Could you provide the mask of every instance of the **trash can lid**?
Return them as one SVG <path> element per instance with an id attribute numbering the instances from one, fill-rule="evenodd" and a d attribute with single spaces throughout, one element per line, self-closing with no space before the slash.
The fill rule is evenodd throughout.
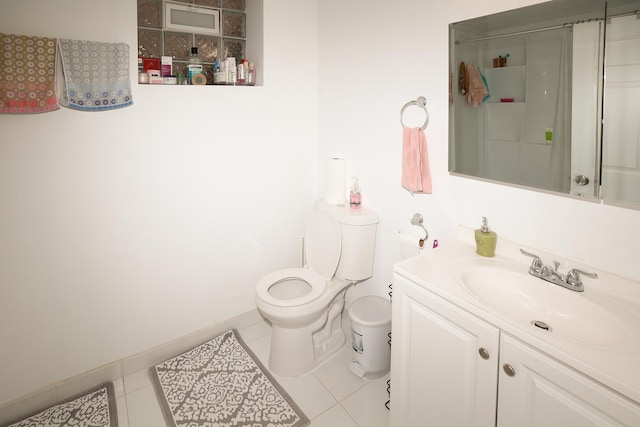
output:
<path id="1" fill-rule="evenodd" d="M 349 310 L 349 315 L 352 322 L 366 326 L 377 326 L 387 324 L 391 322 L 391 303 L 383 298 L 375 296 L 366 296 L 360 298 L 353 303 Z"/>

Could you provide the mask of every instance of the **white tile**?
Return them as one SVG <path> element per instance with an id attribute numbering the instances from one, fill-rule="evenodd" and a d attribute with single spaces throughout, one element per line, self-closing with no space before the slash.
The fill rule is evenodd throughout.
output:
<path id="1" fill-rule="evenodd" d="M 238 330 L 239 334 L 246 344 L 257 339 L 263 338 L 271 333 L 271 325 L 266 321 L 262 321 L 260 322 Z"/>
<path id="2" fill-rule="evenodd" d="M 126 399 L 124 395 L 116 399 L 118 420 L 118 427 L 129 427 L 128 418 Z"/>
<path id="3" fill-rule="evenodd" d="M 328 410 L 318 416 L 311 421 L 310 427 L 359 427 L 358 425 L 350 416 L 340 404 L 336 404 Z"/>
<path id="4" fill-rule="evenodd" d="M 351 416 L 360 426 L 373 427 L 388 427 L 389 423 L 389 412 L 384 404 L 390 399 L 387 390 L 387 382 L 389 375 L 370 381 L 368 384 L 345 399 L 341 401 L 342 405 Z"/>
<path id="5" fill-rule="evenodd" d="M 308 374 L 297 378 L 285 378 L 274 376 L 275 380 L 280 383 L 295 402 L 311 420 L 337 403 L 331 394 L 313 374 Z"/>
<path id="6" fill-rule="evenodd" d="M 156 396 L 154 388 L 151 385 L 127 394 L 126 395 L 126 402 L 128 417 L 129 427 L 154 427 L 165 426 L 166 424 L 161 408 Z"/>
<path id="7" fill-rule="evenodd" d="M 125 392 L 124 387 L 124 382 L 123 378 L 119 378 L 113 381 L 114 390 L 114 394 L 116 399 L 124 396 Z"/>
<path id="8" fill-rule="evenodd" d="M 130 393 L 145 387 L 152 385 L 151 376 L 148 369 L 142 369 L 142 370 L 124 377 L 124 390 L 126 394 Z"/>
<path id="9" fill-rule="evenodd" d="M 357 376 L 350 371 L 349 365 L 352 360 L 353 352 L 350 341 L 341 350 L 326 361 L 313 372 L 335 398 L 339 401 L 366 385 L 369 381 L 368 380 Z"/>
<path id="10" fill-rule="evenodd" d="M 311 427 L 388 427 L 389 414 L 384 404 L 388 399 L 386 382 L 389 376 L 374 380 L 367 380 L 356 376 L 348 368 L 352 353 L 349 337 L 345 346 L 312 373 L 299 378 L 290 379 L 274 376 L 275 380 L 283 387 L 301 409 L 312 420 Z M 205 339 L 220 327 L 227 327 L 221 323 L 210 328 L 134 356 L 123 362 L 122 366 L 103 370 L 111 375 L 120 368 L 126 375 L 113 381 L 120 427 L 156 427 L 166 425 L 152 382 L 148 368 L 189 349 L 183 347 L 191 341 Z M 255 310 L 233 319 L 238 325 L 233 325 L 250 348 L 267 369 L 271 337 L 271 326 Z M 8 417 L 15 418 L 15 412 L 24 412 L 25 408 L 44 407 L 44 402 L 72 392 L 71 381 L 65 382 L 40 395 L 26 399 L 11 407 L 0 407 L 0 422 L 8 421 Z M 73 389 L 89 377 L 95 377 L 96 371 L 88 375 L 73 379 Z M 348 315 L 343 317 L 343 327 L 350 337 Z"/>
<path id="11" fill-rule="evenodd" d="M 247 343 L 248 346 L 256 356 L 261 361 L 264 366 L 268 368 L 269 355 L 270 349 L 271 335 L 270 334 L 260 338 Z"/>
<path id="12" fill-rule="evenodd" d="M 285 390 L 305 414 L 305 415 L 311 419 L 325 411 L 338 402 L 331 394 L 313 374 L 308 374 L 304 376 L 296 378 L 286 378 L 280 377 L 270 372 L 274 378 Z M 268 364 L 271 336 L 270 334 L 247 343 L 249 347 L 268 370 Z"/>

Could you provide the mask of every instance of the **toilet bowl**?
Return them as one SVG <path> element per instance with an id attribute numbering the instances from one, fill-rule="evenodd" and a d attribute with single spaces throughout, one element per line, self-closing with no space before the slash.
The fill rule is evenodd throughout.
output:
<path id="1" fill-rule="evenodd" d="M 344 304 L 344 293 L 349 286 L 369 278 L 372 273 L 376 226 L 379 219 L 377 214 L 362 209 L 354 211 L 347 207 L 335 206 L 321 200 L 316 203 L 316 212 L 307 227 L 305 238 L 305 266 L 301 268 L 291 268 L 276 271 L 265 276 L 258 283 L 256 293 L 256 303 L 259 310 L 272 324 L 272 333 L 269 366 L 272 372 L 283 377 L 296 377 L 308 373 L 342 347 L 346 339 L 340 323 Z"/>

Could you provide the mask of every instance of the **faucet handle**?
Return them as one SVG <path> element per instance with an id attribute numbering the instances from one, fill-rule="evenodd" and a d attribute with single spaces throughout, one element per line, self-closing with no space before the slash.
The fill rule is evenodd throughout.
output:
<path id="1" fill-rule="evenodd" d="M 520 249 L 520 251 L 523 255 L 528 256 L 533 258 L 532 264 L 531 265 L 531 269 L 536 270 L 534 271 L 539 271 L 544 265 L 540 257 L 532 253 L 526 251 L 522 249 Z"/>
<path id="2" fill-rule="evenodd" d="M 598 274 L 594 273 L 587 272 L 579 269 L 573 268 L 567 274 L 565 279 L 568 284 L 574 286 L 578 286 L 582 285 L 581 276 L 579 275 L 584 275 L 591 278 L 598 279 Z"/>

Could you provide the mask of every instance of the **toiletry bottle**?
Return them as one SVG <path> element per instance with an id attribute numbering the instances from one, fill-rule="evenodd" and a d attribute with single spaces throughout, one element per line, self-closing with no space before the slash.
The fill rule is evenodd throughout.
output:
<path id="1" fill-rule="evenodd" d="M 249 63 L 247 59 L 242 59 L 242 60 L 238 67 L 238 82 L 242 84 L 243 84 L 247 83 L 249 72 Z"/>
<path id="2" fill-rule="evenodd" d="M 203 68 L 202 64 L 198 55 L 198 47 L 192 47 L 190 56 L 187 65 L 187 83 L 191 85 L 193 76 L 199 73 L 203 75 Z"/>
<path id="3" fill-rule="evenodd" d="M 237 68 L 236 61 L 235 57 L 227 57 L 225 60 L 226 82 L 235 84 L 236 83 L 237 73 Z"/>
<path id="4" fill-rule="evenodd" d="M 482 216 L 482 224 L 481 228 L 475 230 L 475 239 L 477 247 L 476 253 L 482 256 L 489 257 L 495 256 L 495 252 L 497 240 L 497 234 L 489 229 L 487 218 Z"/>
<path id="5" fill-rule="evenodd" d="M 173 60 L 171 56 L 161 56 L 161 76 L 163 77 L 167 77 L 173 75 L 173 64 L 172 62 Z"/>
<path id="6" fill-rule="evenodd" d="M 254 63 L 250 63 L 249 66 L 249 73 L 247 83 L 251 84 L 255 84 L 255 74 Z"/>
<path id="7" fill-rule="evenodd" d="M 241 83 L 245 83 L 244 66 L 243 62 L 242 64 L 241 62 L 237 67 L 237 82 L 243 84 Z"/>
<path id="8" fill-rule="evenodd" d="M 216 68 L 215 79 L 215 83 L 220 84 L 225 84 L 227 80 L 226 79 L 225 62 L 220 62 L 217 58 L 216 61 Z"/>
<path id="9" fill-rule="evenodd" d="M 353 177 L 352 185 L 350 191 L 350 207 L 353 209 L 359 209 L 361 206 L 361 195 L 359 183 L 357 177 Z"/>

